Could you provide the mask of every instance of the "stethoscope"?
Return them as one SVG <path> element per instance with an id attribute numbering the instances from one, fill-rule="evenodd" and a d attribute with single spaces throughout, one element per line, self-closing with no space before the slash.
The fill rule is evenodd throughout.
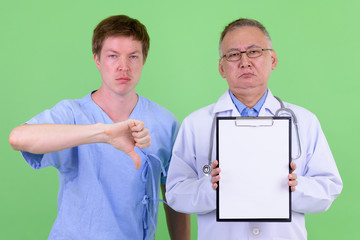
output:
<path id="1" fill-rule="evenodd" d="M 292 160 L 295 160 L 300 158 L 302 153 L 300 138 L 298 127 L 298 122 L 295 113 L 290 109 L 285 107 L 283 101 L 279 98 L 275 96 L 274 97 L 279 101 L 280 105 L 280 108 L 275 112 L 275 116 L 277 117 L 281 115 L 281 113 L 285 113 L 290 114 L 295 127 L 298 143 L 298 148 L 299 150 L 297 156 L 293 157 L 292 156 Z M 216 120 L 215 122 L 216 114 L 212 123 L 209 152 L 208 157 L 208 162 L 207 164 L 203 166 L 203 170 L 204 174 L 209 175 L 211 171 L 211 159 L 213 146 L 213 142 L 215 125 Z"/>

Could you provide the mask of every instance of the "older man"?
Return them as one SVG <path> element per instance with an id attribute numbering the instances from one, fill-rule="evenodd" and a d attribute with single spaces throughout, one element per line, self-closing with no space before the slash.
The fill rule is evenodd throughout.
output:
<path id="1" fill-rule="evenodd" d="M 305 227 L 305 214 L 320 212 L 328 209 L 333 201 L 340 193 L 342 189 L 342 182 L 327 142 L 315 115 L 303 108 L 285 102 L 285 107 L 289 108 L 295 113 L 297 117 L 303 154 L 291 166 L 294 172 L 288 175 L 288 183 L 292 191 L 292 222 L 281 223 L 271 222 L 217 222 L 215 217 L 217 183 L 220 179 L 221 171 L 215 159 L 215 146 L 210 146 L 211 142 L 215 143 L 215 139 L 210 141 L 214 127 L 213 121 L 216 116 L 274 116 L 276 110 L 280 108 L 280 103 L 272 94 L 267 85 L 271 72 L 277 67 L 278 61 L 276 53 L 272 48 L 270 36 L 262 24 L 254 20 L 248 19 L 240 19 L 228 24 L 221 35 L 219 69 L 220 75 L 228 81 L 229 89 L 220 97 L 217 102 L 192 113 L 183 122 L 174 146 L 167 182 L 167 191 L 166 195 L 170 206 L 179 212 L 198 214 L 198 239 L 307 239 L 307 233 Z M 211 177 L 203 173 L 203 166 L 208 164 L 209 154 L 212 162 Z M 299 151 L 297 144 L 293 144 L 293 153 Z M 293 142 L 298 140 L 293 136 Z M 266 179 L 263 186 L 266 187 Z"/>

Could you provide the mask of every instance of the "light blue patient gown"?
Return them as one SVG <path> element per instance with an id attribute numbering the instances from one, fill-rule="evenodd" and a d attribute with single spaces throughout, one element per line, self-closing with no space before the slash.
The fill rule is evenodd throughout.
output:
<path id="1" fill-rule="evenodd" d="M 58 215 L 50 233 L 49 239 L 69 239 L 73 240 L 82 239 L 104 239 L 108 240 L 129 239 L 154 239 L 157 222 L 157 217 L 159 198 L 159 182 L 166 184 L 166 174 L 171 156 L 172 146 L 179 128 L 179 124 L 174 115 L 159 105 L 143 97 L 139 96 L 138 102 L 129 118 L 142 120 L 150 132 L 152 144 L 149 148 L 143 149 L 135 148 L 141 159 L 141 165 L 139 170 L 135 169 L 132 159 L 122 152 L 105 143 L 83 145 L 61 151 L 39 155 L 26 152 L 22 153 L 27 162 L 35 169 L 52 166 L 58 169 L 59 175 Z M 30 124 L 50 123 L 83 125 L 99 123 L 109 124 L 114 123 L 92 99 L 89 93 L 85 98 L 74 100 L 63 100 L 49 110 L 44 111 L 26 123 Z"/>

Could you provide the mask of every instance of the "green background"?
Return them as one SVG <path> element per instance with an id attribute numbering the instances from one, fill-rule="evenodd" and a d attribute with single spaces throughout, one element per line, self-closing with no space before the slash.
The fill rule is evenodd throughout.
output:
<path id="1" fill-rule="evenodd" d="M 13 128 L 65 98 L 80 98 L 100 86 L 100 76 L 94 64 L 91 51 L 92 31 L 98 22 L 111 15 L 125 14 L 138 19 L 146 25 L 151 39 L 150 52 L 137 89 L 138 93 L 164 106 L 174 113 L 180 121 L 193 111 L 216 101 L 227 88 L 226 81 L 218 74 L 218 41 L 220 33 L 226 24 L 240 17 L 254 18 L 262 22 L 270 32 L 279 60 L 279 65 L 270 78 L 269 85 L 273 93 L 286 101 L 305 107 L 316 114 L 322 125 L 344 183 L 344 188 L 342 193 L 327 212 L 305 216 L 309 239 L 352 239 L 359 235 L 360 198 L 358 170 L 359 164 L 358 144 L 360 112 L 357 108 L 359 101 L 359 44 L 360 30 L 359 23 L 360 1 L 309 1 L 268 1 L 198 1 L 192 0 L 130 1 L 117 0 L 110 1 L 78 0 L 48 1 L 44 0 L 24 1 L 1 1 L 0 14 L 0 66 L 1 92 L 0 97 L 1 111 L 0 138 L 1 156 L 0 179 L 0 239 L 46 239 L 56 216 L 57 209 L 56 202 L 58 187 L 58 177 L 55 169 L 49 168 L 36 171 L 26 164 L 19 152 L 13 151 L 8 143 L 8 135 Z M 162 210 L 159 216 L 157 239 L 169 239 Z M 197 239 L 196 216 L 192 216 L 192 238 Z"/>

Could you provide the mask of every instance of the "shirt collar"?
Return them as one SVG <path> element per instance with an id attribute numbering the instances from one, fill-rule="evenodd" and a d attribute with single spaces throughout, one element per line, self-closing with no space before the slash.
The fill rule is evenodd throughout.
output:
<path id="1" fill-rule="evenodd" d="M 230 92 L 230 96 L 232 101 L 235 105 L 239 113 L 241 113 L 245 110 L 243 109 L 249 108 L 246 106 L 235 97 L 231 91 L 228 92 Z M 262 97 L 256 104 L 252 109 L 259 113 L 267 97 L 268 91 L 268 89 L 267 89 Z"/>
<path id="2" fill-rule="evenodd" d="M 230 90 L 228 89 L 227 91 L 223 93 L 223 94 L 214 105 L 211 111 L 213 115 L 223 112 L 226 114 L 224 115 L 232 116 L 237 117 L 235 116 L 240 116 L 240 115 L 237 109 L 230 96 Z M 263 105 L 260 110 L 259 115 L 260 116 L 274 116 L 276 110 L 280 108 L 280 103 L 276 100 L 272 94 L 270 89 L 268 89 L 267 92 L 267 96 Z M 228 112 L 227 115 L 225 112 Z"/>

